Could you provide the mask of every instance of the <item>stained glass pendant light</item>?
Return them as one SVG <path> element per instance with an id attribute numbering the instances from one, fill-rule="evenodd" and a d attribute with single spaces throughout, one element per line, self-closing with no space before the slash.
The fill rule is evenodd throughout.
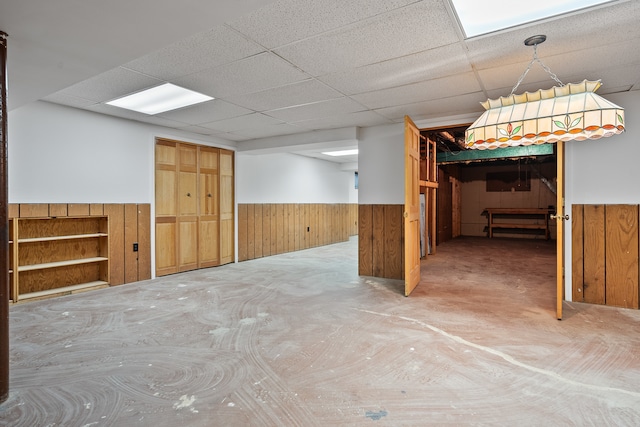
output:
<path id="1" fill-rule="evenodd" d="M 601 85 L 600 81 L 584 81 L 580 83 L 563 84 L 537 56 L 537 45 L 545 41 L 547 36 L 538 35 L 525 39 L 525 45 L 534 47 L 534 57 L 508 96 L 488 100 L 482 104 L 486 111 L 465 131 L 465 146 L 472 149 L 493 149 L 513 146 L 542 144 L 560 141 L 596 139 L 624 132 L 624 109 L 606 100 L 594 93 Z M 514 94 L 535 61 L 539 63 L 559 85 L 546 90 Z"/>

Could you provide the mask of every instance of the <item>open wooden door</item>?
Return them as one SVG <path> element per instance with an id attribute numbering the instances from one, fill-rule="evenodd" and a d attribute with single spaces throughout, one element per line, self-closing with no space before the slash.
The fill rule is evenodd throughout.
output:
<path id="1" fill-rule="evenodd" d="M 556 288 L 557 293 L 556 308 L 557 319 L 562 320 L 562 315 L 564 295 L 564 221 L 569 219 L 569 215 L 565 215 L 564 206 L 564 142 L 559 140 L 556 144 L 557 154 L 557 188 L 556 215 L 551 217 L 556 220 L 557 229 L 556 234 L 556 252 L 557 264 L 556 273 L 557 277 Z"/>
<path id="2" fill-rule="evenodd" d="M 405 278 L 405 296 L 409 296 L 420 281 L 420 200 L 419 196 L 420 190 L 420 131 L 409 117 L 405 115 L 405 192 L 404 217 L 404 246 Z"/>

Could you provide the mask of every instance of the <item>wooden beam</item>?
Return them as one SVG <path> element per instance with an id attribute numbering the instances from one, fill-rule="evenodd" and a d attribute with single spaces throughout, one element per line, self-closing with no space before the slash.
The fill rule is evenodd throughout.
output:
<path id="1" fill-rule="evenodd" d="M 437 182 L 433 182 L 421 180 L 419 181 L 421 189 L 422 188 L 433 188 L 437 189 L 439 187 L 439 183 Z"/>
<path id="2" fill-rule="evenodd" d="M 521 146 L 504 148 L 500 148 L 492 150 L 474 150 L 460 151 L 455 153 L 445 152 L 437 153 L 437 164 L 447 164 L 488 160 L 519 157 L 524 157 L 546 155 L 553 155 L 553 144 L 541 144 L 543 145 Z"/>

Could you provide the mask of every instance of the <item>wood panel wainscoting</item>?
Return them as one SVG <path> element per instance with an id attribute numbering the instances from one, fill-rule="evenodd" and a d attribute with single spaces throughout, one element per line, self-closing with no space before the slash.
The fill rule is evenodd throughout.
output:
<path id="1" fill-rule="evenodd" d="M 17 302 L 70 294 L 100 288 L 151 279 L 150 204 L 107 204 L 95 203 L 89 204 L 39 203 L 35 204 L 9 204 L 9 215 L 10 301 Z"/>
<path id="2" fill-rule="evenodd" d="M 347 241 L 351 235 L 357 235 L 357 213 L 358 205 L 354 204 L 238 204 L 238 261 L 243 261 Z"/>
<path id="3" fill-rule="evenodd" d="M 572 205 L 572 301 L 639 309 L 638 299 L 640 278 L 638 259 L 640 234 L 639 229 L 639 205 Z"/>
<path id="4" fill-rule="evenodd" d="M 403 214 L 405 205 L 359 205 L 359 246 L 358 250 L 359 266 L 359 275 L 395 279 L 404 279 L 404 250 L 403 246 L 404 224 Z"/>

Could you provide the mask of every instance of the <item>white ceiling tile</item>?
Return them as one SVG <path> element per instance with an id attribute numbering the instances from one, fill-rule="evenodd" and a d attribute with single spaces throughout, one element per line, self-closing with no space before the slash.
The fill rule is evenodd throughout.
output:
<path id="1" fill-rule="evenodd" d="M 599 70 L 607 70 L 605 74 L 609 74 L 619 68 L 640 68 L 640 58 L 625 53 L 635 48 L 638 40 L 633 40 L 606 46 L 597 46 L 584 50 L 571 50 L 560 55 L 542 56 L 539 47 L 538 58 L 564 83 L 577 82 L 587 79 L 600 79 Z M 528 61 L 482 69 L 478 69 L 478 74 L 485 88 L 489 91 L 509 86 L 513 87 L 524 72 L 533 58 L 533 50 L 523 45 L 522 49 L 528 49 L 530 56 Z M 534 62 L 524 79 L 523 83 L 540 82 L 540 86 L 536 90 L 541 88 L 546 89 L 557 84 L 538 62 Z M 627 82 L 617 79 L 616 85 L 634 84 L 635 80 L 635 73 L 627 73 Z M 594 61 L 594 58 L 607 58 L 607 61 Z M 522 93 L 519 88 L 516 93 Z"/>
<path id="2" fill-rule="evenodd" d="M 64 91 L 60 91 L 43 98 L 44 101 L 50 102 L 77 108 L 83 108 L 98 103 L 95 101 L 89 100 L 82 98 L 66 94 Z"/>
<path id="3" fill-rule="evenodd" d="M 166 127 L 175 128 L 183 127 L 186 124 L 176 121 L 170 120 L 163 118 L 120 108 L 106 104 L 97 104 L 84 109 L 91 111 L 104 114 L 118 117 L 137 121 Z"/>
<path id="4" fill-rule="evenodd" d="M 338 128 L 353 126 L 362 127 L 386 124 L 391 124 L 392 122 L 386 118 L 372 111 L 364 111 L 353 113 L 340 115 L 296 122 L 293 124 L 309 129 L 314 130 Z"/>
<path id="5" fill-rule="evenodd" d="M 473 72 L 448 77 L 392 88 L 352 96 L 352 98 L 370 108 L 376 109 L 424 101 L 431 99 L 437 99 L 481 91 L 481 89 Z"/>
<path id="6" fill-rule="evenodd" d="M 604 76 L 608 76 L 603 83 L 610 87 L 623 87 L 632 85 L 637 81 L 639 74 L 633 71 L 638 69 L 637 60 L 626 53 L 636 48 L 637 41 L 633 40 L 609 46 L 599 46 L 584 50 L 570 51 L 564 54 L 547 57 L 537 56 L 563 83 L 577 83 L 583 80 L 600 80 Z M 519 63 L 478 70 L 478 75 L 485 89 L 493 98 L 497 92 L 502 96 L 509 95 L 520 77 L 527 68 L 529 63 Z M 535 61 L 515 93 L 531 92 L 540 89 L 547 89 L 558 84 L 539 63 Z M 607 58 L 607 61 L 594 61 L 594 58 Z"/>
<path id="7" fill-rule="evenodd" d="M 415 2 L 415 0 L 352 0 L 348 1 L 340 0 L 280 0 L 228 24 L 255 40 L 259 40 L 266 47 L 273 48 L 322 33 L 331 30 L 402 7 Z"/>
<path id="8" fill-rule="evenodd" d="M 466 56 L 466 51 L 461 43 L 449 45 L 385 61 L 319 77 L 318 79 L 348 95 L 350 95 L 403 85 L 446 76 L 472 71 Z"/>
<path id="9" fill-rule="evenodd" d="M 290 124 L 283 123 L 279 124 L 272 124 L 250 129 L 244 129 L 233 132 L 233 134 L 246 137 L 252 139 L 264 138 L 273 136 L 294 134 L 306 131 L 306 129 Z"/>
<path id="10" fill-rule="evenodd" d="M 216 121 L 244 115 L 252 113 L 252 110 L 237 106 L 218 99 L 209 101 L 192 106 L 159 114 L 159 116 L 164 118 L 194 125 Z"/>
<path id="11" fill-rule="evenodd" d="M 637 22 L 640 11 L 640 2 L 635 1 L 617 2 L 585 12 L 570 14 L 531 24 L 519 26 L 514 28 L 485 36 L 470 39 L 466 41 L 469 52 L 469 58 L 476 68 L 483 69 L 528 61 L 533 57 L 533 48 L 524 45 L 524 39 L 537 34 L 547 35 L 547 40 L 538 46 L 538 55 L 542 59 L 575 51 L 586 51 L 601 46 L 609 46 L 640 38 L 640 27 Z M 591 55 L 592 61 L 597 59 Z"/>
<path id="12" fill-rule="evenodd" d="M 552 57 L 552 69 L 564 83 L 577 82 L 587 79 L 592 80 L 604 79 L 602 91 L 606 87 L 633 85 L 640 77 L 640 57 L 627 53 L 638 48 L 638 39 L 629 42 L 603 47 L 598 47 L 584 51 L 572 52 L 560 57 Z M 594 64 L 593 57 L 606 58 L 606 61 L 598 61 Z"/>
<path id="13" fill-rule="evenodd" d="M 283 123 L 279 120 L 259 113 L 254 113 L 243 116 L 207 123 L 202 123 L 201 126 L 204 127 L 222 132 L 233 132 L 270 125 Z"/>
<path id="14" fill-rule="evenodd" d="M 230 132 L 228 133 L 224 133 L 216 134 L 216 137 L 219 137 L 227 140 L 239 142 L 240 141 L 245 141 L 254 138 L 252 138 L 234 133 Z"/>
<path id="15" fill-rule="evenodd" d="M 118 67 L 89 79 L 76 84 L 61 91 L 64 95 L 71 96 L 102 102 L 107 101 L 161 84 L 164 82 L 137 72 Z"/>
<path id="16" fill-rule="evenodd" d="M 312 79 L 251 94 L 235 96 L 227 98 L 227 101 L 256 111 L 264 111 L 311 103 L 321 101 L 342 97 L 343 95 L 320 82 Z"/>
<path id="17" fill-rule="evenodd" d="M 218 66 L 263 52 L 264 48 L 248 39 L 231 28 L 224 26 L 217 26 L 210 30 L 179 41 L 162 49 L 125 64 L 125 67 L 165 80 L 170 80 L 178 77 L 195 73 L 210 68 Z"/>
<path id="18" fill-rule="evenodd" d="M 509 94 L 527 67 L 527 63 L 519 63 L 504 66 L 494 69 L 479 70 L 478 74 L 485 90 L 490 93 L 500 88 L 504 93 L 500 96 L 505 96 Z M 529 70 L 525 78 L 520 84 L 516 92 L 521 93 L 532 86 L 539 86 L 533 90 L 542 89 L 547 89 L 557 84 L 545 70 L 537 64 Z"/>
<path id="19" fill-rule="evenodd" d="M 305 120 L 335 115 L 355 112 L 367 109 L 350 98 L 344 97 L 340 98 L 292 107 L 275 110 L 265 111 L 264 114 L 289 122 Z"/>
<path id="20" fill-rule="evenodd" d="M 473 113 L 477 112 L 479 117 L 484 110 L 480 103 L 486 101 L 486 97 L 482 92 L 458 96 L 404 105 L 393 107 L 385 108 L 374 110 L 378 113 L 394 121 L 402 121 L 406 114 L 415 120 L 429 119 L 454 115 Z"/>
<path id="21" fill-rule="evenodd" d="M 279 48 L 275 52 L 314 76 L 318 76 L 387 60 L 451 44 L 460 41 L 455 30 L 457 23 L 452 20 L 442 1 L 422 1 L 411 5 L 341 29 Z"/>
<path id="22" fill-rule="evenodd" d="M 199 134 L 206 135 L 213 135 L 220 134 L 221 132 L 199 126 L 193 125 L 188 126 L 180 127 L 177 129 L 181 130 Z"/>
<path id="23" fill-rule="evenodd" d="M 218 67 L 205 70 L 195 74 L 172 80 L 176 84 L 218 98 L 226 97 L 260 91 L 308 79 L 309 75 L 303 72 L 272 53 L 263 53 L 248 58 Z"/>

